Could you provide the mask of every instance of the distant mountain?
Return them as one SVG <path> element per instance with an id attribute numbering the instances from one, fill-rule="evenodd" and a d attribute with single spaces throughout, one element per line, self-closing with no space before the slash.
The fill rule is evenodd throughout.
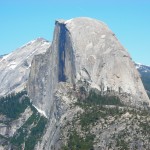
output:
<path id="1" fill-rule="evenodd" d="M 3 54 L 5 55 L 0 55 L 0 59 L 7 55 L 8 54 Z"/>
<path id="2" fill-rule="evenodd" d="M 9 54 L 0 56 L 0 96 L 2 96 L 11 92 L 18 91 L 19 91 L 22 89 L 24 89 L 30 70 L 32 60 L 35 54 L 36 55 L 42 53 L 43 53 L 50 47 L 50 43 L 46 40 L 42 38 L 38 38 L 38 39 L 31 41 L 19 48 Z"/>
<path id="3" fill-rule="evenodd" d="M 148 66 L 138 63 L 134 64 L 136 65 L 136 67 L 139 72 L 141 76 L 141 78 L 145 88 L 146 89 L 149 96 L 150 98 L 150 66 Z"/>
<path id="4" fill-rule="evenodd" d="M 0 58 L 2 58 L 8 54 L 2 54 L 4 55 L 0 55 Z"/>
<path id="5" fill-rule="evenodd" d="M 145 73 L 146 72 L 150 72 L 150 66 L 145 65 L 138 63 L 134 64 L 136 65 L 136 68 L 141 72 L 139 73 L 144 72 Z"/>

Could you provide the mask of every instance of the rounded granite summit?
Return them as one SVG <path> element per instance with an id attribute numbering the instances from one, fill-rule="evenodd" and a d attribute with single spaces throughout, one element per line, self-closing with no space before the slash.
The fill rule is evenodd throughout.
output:
<path id="1" fill-rule="evenodd" d="M 77 17 L 79 18 L 75 18 L 68 20 L 60 19 L 55 22 L 57 23 L 64 24 L 68 30 L 72 33 L 72 31 L 75 35 L 76 34 L 80 33 L 81 34 L 79 35 L 84 34 L 84 36 L 93 35 L 91 38 L 92 39 L 97 33 L 97 35 L 103 31 L 107 32 L 108 34 L 108 32 L 114 35 L 114 34 L 108 27 L 105 23 L 98 20 L 86 17 Z M 89 38 L 91 37 L 87 37 Z"/>
<path id="2" fill-rule="evenodd" d="M 65 26 L 67 34 L 66 35 L 69 40 L 72 44 L 73 49 L 73 53 L 75 57 L 75 62 L 76 74 L 77 80 L 85 79 L 89 81 L 92 85 L 100 90 L 102 85 L 104 85 L 103 90 L 106 91 L 110 89 L 117 92 L 119 92 L 121 88 L 121 92 L 131 95 L 132 99 L 136 99 L 136 104 L 141 101 L 140 99 L 148 101 L 148 98 L 145 91 L 139 75 L 129 54 L 126 50 L 121 44 L 118 40 L 113 32 L 109 28 L 106 24 L 98 20 L 86 17 L 81 17 L 75 18 L 65 21 L 63 20 L 59 21 Z M 67 40 L 64 42 L 67 43 Z M 67 51 L 67 45 L 66 48 Z"/>
<path id="3" fill-rule="evenodd" d="M 53 39 L 51 46 L 46 53 L 37 57 L 35 56 L 32 62 L 27 88 L 28 94 L 34 106 L 41 112 L 46 115 L 49 120 L 46 131 L 42 139 L 41 143 L 39 143 L 37 149 L 45 149 L 49 150 L 53 147 L 56 149 L 61 149 L 59 141 L 60 141 L 60 130 L 64 128 L 62 125 L 64 117 L 70 119 L 70 116 L 76 116 L 72 114 L 77 111 L 72 107 L 75 101 L 77 101 L 80 87 L 84 87 L 86 83 L 87 94 L 91 89 L 95 89 L 103 94 L 113 94 L 113 96 L 118 96 L 125 105 L 135 107 L 146 107 L 150 104 L 149 99 L 143 86 L 142 82 L 133 62 L 132 61 L 130 56 L 115 36 L 113 32 L 102 22 L 89 18 L 77 18 L 65 21 L 63 20 L 57 20 L 55 23 L 55 29 Z"/>
<path id="4" fill-rule="evenodd" d="M 71 85 L 75 85 L 78 86 L 79 81 L 88 83 L 90 87 L 88 88 L 95 88 L 103 93 L 109 91 L 116 95 L 120 96 L 124 104 L 139 107 L 143 107 L 143 103 L 150 105 L 149 99 L 147 95 L 141 80 L 138 72 L 130 56 L 123 46 L 120 43 L 113 32 L 109 29 L 107 25 L 95 19 L 83 17 L 71 19 L 66 21 L 62 19 L 55 22 L 55 29 L 52 43 L 46 54 L 39 58 L 34 60 L 32 65 L 30 74 L 28 82 L 28 92 L 30 97 L 33 101 L 33 104 L 38 108 L 45 111 L 46 116 L 50 116 L 50 108 L 55 98 L 54 94 L 60 82 L 66 82 Z"/>

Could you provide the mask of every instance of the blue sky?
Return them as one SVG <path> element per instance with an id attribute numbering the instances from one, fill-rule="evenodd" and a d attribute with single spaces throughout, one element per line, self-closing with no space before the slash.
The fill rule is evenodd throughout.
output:
<path id="1" fill-rule="evenodd" d="M 150 65 L 150 9 L 150 0 L 123 0 L 125 1 L 117 0 L 77 0 L 75 1 L 67 0 L 8 0 L 0 0 L 0 55 L 8 53 L 28 42 L 39 37 L 42 37 L 50 41 L 52 40 L 55 20 L 60 18 L 69 19 L 76 17 L 83 16 L 95 18 L 104 22 L 105 22 L 116 35 L 122 44 L 129 52 L 132 57 L 136 62 L 140 62 L 147 65 Z"/>

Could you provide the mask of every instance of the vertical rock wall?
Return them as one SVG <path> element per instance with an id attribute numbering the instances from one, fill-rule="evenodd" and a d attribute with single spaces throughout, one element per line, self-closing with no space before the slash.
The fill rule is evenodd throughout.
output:
<path id="1" fill-rule="evenodd" d="M 49 48 L 45 54 L 40 54 L 34 57 L 32 64 L 28 82 L 28 91 L 29 95 L 32 100 L 34 105 L 45 112 L 47 116 L 50 116 L 51 108 L 53 106 L 54 100 L 54 93 L 57 87 L 58 82 L 68 82 L 74 84 L 75 82 L 75 74 L 76 76 L 75 68 L 74 55 L 72 46 L 72 42 L 70 38 L 70 34 L 64 24 L 60 22 L 56 21 L 56 23 L 53 40 L 51 47 Z"/>
<path id="2" fill-rule="evenodd" d="M 145 91 L 142 83 L 138 73 L 128 53 L 119 42 L 112 31 L 103 23 L 93 19 L 87 18 L 76 18 L 71 20 L 66 21 L 60 20 L 55 22 L 55 28 L 53 40 L 52 44 L 45 54 L 35 56 L 32 63 L 30 74 L 27 87 L 29 96 L 35 106 L 45 112 L 45 114 L 49 119 L 49 123 L 47 126 L 46 131 L 41 142 L 42 143 L 38 143 L 37 149 L 44 149 L 48 150 L 52 149 L 52 145 L 56 145 L 55 144 L 59 138 L 60 131 L 59 129 L 60 125 L 61 113 L 59 113 L 59 109 L 64 106 L 61 106 L 61 96 L 57 100 L 56 92 L 60 93 L 58 88 L 59 82 L 68 82 L 70 86 L 77 84 L 79 80 L 88 81 L 91 88 L 96 88 L 101 91 L 113 91 L 117 93 L 120 93 L 125 96 L 122 100 L 123 100 L 125 104 L 129 104 L 132 106 L 141 106 L 144 104 L 149 105 L 149 99 Z"/>

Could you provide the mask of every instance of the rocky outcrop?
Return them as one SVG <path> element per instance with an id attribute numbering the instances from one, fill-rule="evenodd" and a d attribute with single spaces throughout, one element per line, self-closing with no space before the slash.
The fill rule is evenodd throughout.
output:
<path id="1" fill-rule="evenodd" d="M 62 116 L 66 116 L 70 108 L 69 99 L 69 93 L 74 93 L 73 98 L 70 98 L 70 102 L 77 99 L 77 93 L 76 89 L 78 89 L 81 83 L 87 83 L 88 87 L 88 90 L 95 88 L 103 94 L 111 93 L 111 94 L 119 96 L 124 104 L 129 105 L 135 107 L 141 107 L 149 105 L 149 99 L 146 93 L 142 83 L 139 75 L 133 63 L 129 54 L 119 42 L 114 33 L 103 23 L 94 19 L 86 18 L 76 18 L 67 21 L 61 20 L 57 20 L 55 23 L 55 28 L 53 41 L 51 46 L 45 54 L 40 54 L 34 57 L 32 63 L 27 88 L 29 96 L 32 100 L 33 104 L 39 109 L 45 112 L 46 115 L 49 120 L 45 134 L 41 142 L 37 144 L 37 149 L 43 149 L 47 150 L 54 149 L 59 149 L 61 144 L 57 141 L 59 141 Z M 61 94 L 60 84 L 64 85 L 64 91 L 61 95 L 58 95 L 59 91 Z M 71 90 L 67 93 L 65 82 Z M 72 109 L 71 112 L 73 114 L 76 112 Z M 75 93 L 72 91 L 76 91 Z"/>
<path id="2" fill-rule="evenodd" d="M 19 118 L 15 120 L 8 124 L 5 124 L 1 123 L 0 126 L 0 135 L 4 136 L 5 137 L 13 137 L 14 133 L 27 121 L 32 114 L 32 112 L 30 108 L 29 107 L 24 111 L 25 112 L 21 114 Z M 4 121 L 6 119 L 2 117 L 4 116 L 0 116 L 0 121 Z"/>
<path id="3" fill-rule="evenodd" d="M 2 96 L 11 92 L 16 92 L 20 91 L 26 87 L 26 83 L 28 79 L 29 74 L 32 60 L 34 55 L 41 53 L 43 53 L 50 47 L 50 43 L 47 41 L 41 38 L 39 38 L 35 40 L 30 42 L 27 44 L 7 55 L 3 56 L 0 60 L 0 73 L 1 71 L 0 78 L 0 96 Z"/>
<path id="4" fill-rule="evenodd" d="M 75 82 L 75 66 L 73 50 L 72 43 L 70 36 L 70 34 L 66 29 L 64 24 L 60 22 L 56 21 L 55 31 L 54 34 L 54 38 L 51 46 L 47 51 L 45 54 L 40 54 L 34 57 L 32 62 L 31 69 L 29 77 L 28 84 L 27 88 L 29 97 L 31 98 L 34 105 L 39 109 L 45 112 L 46 115 L 49 119 L 49 123 L 46 130 L 45 134 L 43 137 L 42 141 L 37 144 L 37 148 L 35 149 L 52 149 L 57 142 L 60 137 L 60 119 L 63 113 L 59 112 L 59 107 L 61 108 L 60 109 L 64 109 L 59 98 L 53 93 L 57 93 L 58 83 L 61 82 L 67 82 L 74 86 Z M 59 143 L 56 147 L 60 147 Z"/>
<path id="5" fill-rule="evenodd" d="M 126 95 L 130 95 L 125 103 L 130 103 L 130 105 L 137 106 L 141 105 L 143 101 L 149 103 L 147 95 L 144 89 L 139 75 L 128 53 L 120 43 L 113 32 L 103 23 L 89 18 L 78 18 L 64 22 L 71 35 L 72 40 L 74 49 L 76 66 L 76 70 L 77 80 L 81 80 L 82 78 L 87 80 L 93 84 L 93 83 L 98 86 L 100 90 L 107 91 L 108 89 L 117 92 L 126 93 Z M 130 101 L 127 100 L 130 99 Z"/>
<path id="6" fill-rule="evenodd" d="M 45 111 L 47 116 L 50 116 L 51 111 L 53 112 L 51 108 L 52 106 L 53 108 L 54 98 L 54 93 L 56 89 L 59 82 L 68 82 L 72 84 L 75 84 L 75 75 L 76 77 L 74 57 L 73 46 L 71 39 L 70 34 L 63 23 L 56 21 L 56 25 L 54 34 L 54 38 L 51 46 L 47 51 L 45 54 L 40 54 L 34 57 L 33 61 L 32 62 L 31 71 L 29 76 L 28 85 L 28 93 L 33 102 L 34 105 L 40 109 Z"/>
<path id="7" fill-rule="evenodd" d="M 0 57 L 0 96 L 5 95 L 11 92 L 18 92 L 27 87 L 27 92 L 23 97 L 31 97 L 27 101 L 27 106 L 20 97 L 17 104 L 17 99 L 10 96 L 10 100 L 6 101 L 7 97 L 3 96 L 3 104 L 1 108 L 9 107 L 5 110 L 9 110 L 15 107 L 14 112 L 18 110 L 22 104 L 26 106 L 16 118 L 10 118 L 11 115 L 2 108 L 0 114 L 0 142 L 1 144 L 0 149 L 18 149 L 57 150 L 62 149 L 62 146 L 71 149 L 69 146 L 76 146 L 76 143 L 68 144 L 71 140 L 70 136 L 75 137 L 74 140 L 78 140 L 78 146 L 87 146 L 87 142 L 92 149 L 106 149 L 111 147 L 114 149 L 127 149 L 126 147 L 139 149 L 143 148 L 147 149 L 149 146 L 149 131 L 150 127 L 149 120 L 149 112 L 142 109 L 136 109 L 139 107 L 143 108 L 149 106 L 149 101 L 139 75 L 130 56 L 120 43 L 113 32 L 103 23 L 94 19 L 88 18 L 77 18 L 66 21 L 58 19 L 55 23 L 54 37 L 51 46 L 49 42 L 41 38 L 31 42 L 8 55 Z M 145 69 L 137 64 L 138 69 L 142 68 L 142 75 L 149 73 L 148 69 L 145 73 Z M 17 105 L 8 104 L 15 99 Z M 80 149 L 89 149 L 89 147 L 83 148 Z"/>
<path id="8" fill-rule="evenodd" d="M 119 94 L 121 93 L 127 99 L 124 99 L 124 103 L 140 107 L 145 101 L 149 106 L 149 100 L 142 83 L 139 75 L 128 53 L 119 42 L 114 33 L 103 23 L 99 21 L 93 19 L 87 18 L 76 18 L 68 21 L 60 20 L 56 21 L 56 23 L 53 42 L 50 48 L 46 53 L 46 54 L 35 56 L 32 65 L 30 75 L 28 82 L 28 89 L 29 95 L 33 101 L 36 106 L 45 111 L 48 116 L 50 113 L 53 101 L 53 94 L 57 87 L 57 83 L 62 82 L 66 82 L 70 83 L 74 85 L 80 80 L 84 81 L 85 80 L 93 87 L 103 92 L 112 91 Z"/>

